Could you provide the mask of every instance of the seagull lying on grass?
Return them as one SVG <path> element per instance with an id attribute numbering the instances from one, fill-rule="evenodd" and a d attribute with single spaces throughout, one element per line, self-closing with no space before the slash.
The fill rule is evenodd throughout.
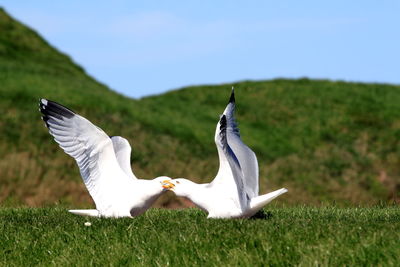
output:
<path id="1" fill-rule="evenodd" d="M 185 197 L 189 199 L 200 208 L 208 212 L 208 218 L 242 218 L 251 217 L 264 206 L 275 198 L 288 191 L 284 188 L 259 196 L 258 175 L 258 166 L 257 159 L 253 151 L 242 142 L 234 116 L 235 102 L 233 87 L 231 96 L 228 104 L 216 127 L 215 140 L 218 152 L 220 165 L 219 170 L 215 178 L 211 183 L 203 184 L 197 184 L 186 179 L 182 178 L 172 180 L 173 186 L 168 188 L 178 196 Z"/>
<path id="2" fill-rule="evenodd" d="M 172 185 L 169 178 L 164 176 L 149 180 L 138 179 L 131 170 L 130 159 L 131 148 L 127 140 L 118 136 L 109 137 L 105 132 L 80 115 L 57 103 L 46 99 L 41 99 L 39 104 L 42 118 L 54 139 L 65 152 L 76 160 L 83 180 L 96 205 L 96 209 L 80 210 L 69 210 L 69 212 L 79 215 L 101 217 L 133 217 L 144 213 L 161 194 Z"/>

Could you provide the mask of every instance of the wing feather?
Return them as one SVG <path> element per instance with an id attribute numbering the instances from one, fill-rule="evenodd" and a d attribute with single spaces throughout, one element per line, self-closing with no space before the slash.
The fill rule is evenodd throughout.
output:
<path id="1" fill-rule="evenodd" d="M 117 160 L 122 170 L 124 171 L 126 175 L 135 180 L 137 179 L 137 178 L 132 171 L 131 165 L 130 162 L 131 151 L 131 147 L 129 143 L 125 138 L 118 136 L 112 136 L 111 138 L 113 145 L 113 146 Z"/>
<path id="2" fill-rule="evenodd" d="M 214 186 L 217 185 L 222 185 L 228 189 L 234 183 L 238 198 L 238 205 L 243 209 L 247 206 L 249 199 L 245 192 L 243 174 L 239 161 L 227 141 L 227 120 L 225 115 L 222 115 L 217 125 L 216 135 L 215 139 L 219 156 L 220 162 L 220 167 L 218 173 L 216 177 L 211 184 Z"/>
<path id="3" fill-rule="evenodd" d="M 244 179 L 244 189 L 247 195 L 251 198 L 258 196 L 259 192 L 259 174 L 258 163 L 257 158 L 254 152 L 245 144 L 243 142 L 240 137 L 240 132 L 234 115 L 235 107 L 235 100 L 234 89 L 232 88 L 231 96 L 228 104 L 223 114 L 226 116 L 227 122 L 227 142 L 239 161 L 243 173 Z"/>

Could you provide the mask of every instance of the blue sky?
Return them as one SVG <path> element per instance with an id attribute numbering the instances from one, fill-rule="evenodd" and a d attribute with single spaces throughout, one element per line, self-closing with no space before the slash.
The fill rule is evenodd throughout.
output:
<path id="1" fill-rule="evenodd" d="M 286 0 L 272 1 L 101 1 L 0 0 L 0 5 L 16 18 L 36 30 L 55 47 L 68 54 L 91 75 L 111 88 L 127 96 L 138 97 L 159 93 L 189 85 L 222 83 L 248 79 L 269 79 L 279 77 L 292 78 L 305 77 L 352 81 L 393 83 L 400 84 L 400 1 L 395 0 L 335 1 L 290 1 Z"/>

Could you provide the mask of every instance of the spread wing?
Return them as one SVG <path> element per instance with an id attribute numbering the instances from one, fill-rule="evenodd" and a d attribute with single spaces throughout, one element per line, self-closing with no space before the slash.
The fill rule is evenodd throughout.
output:
<path id="1" fill-rule="evenodd" d="M 225 115 L 222 115 L 217 125 L 215 140 L 219 156 L 220 166 L 217 175 L 213 181 L 212 180 L 211 186 L 223 186 L 227 190 L 232 189 L 232 185 L 236 185 L 233 188 L 237 193 L 238 199 L 237 198 L 238 204 L 243 210 L 246 206 L 248 201 L 250 200 L 245 191 L 245 187 L 243 174 L 241 166 L 238 159 L 227 141 L 227 134 L 228 136 L 227 127 L 227 120 Z"/>
<path id="2" fill-rule="evenodd" d="M 234 89 L 232 88 L 231 96 L 228 104 L 223 114 L 226 116 L 227 122 L 227 142 L 240 163 L 244 178 L 243 182 L 244 184 L 244 189 L 247 195 L 251 198 L 258 196 L 259 192 L 259 174 L 258 163 L 257 158 L 255 154 L 248 146 L 244 144 L 240 137 L 240 135 L 234 115 L 235 107 L 235 102 Z"/>
<path id="3" fill-rule="evenodd" d="M 113 146 L 116 158 L 121 168 L 125 173 L 126 175 L 135 180 L 137 180 L 137 178 L 132 171 L 130 160 L 131 152 L 131 147 L 129 143 L 125 138 L 118 136 L 112 136 L 111 139 Z"/>
<path id="4" fill-rule="evenodd" d="M 45 122 L 50 134 L 54 137 L 54 139 L 65 152 L 76 160 L 78 166 L 83 180 L 87 188 L 95 203 L 98 210 L 103 210 L 113 205 L 117 199 L 126 194 L 131 187 L 134 180 L 130 179 L 122 170 L 117 160 L 113 147 L 112 141 L 105 132 L 83 117 L 75 113 L 69 109 L 55 102 L 45 99 L 41 99 L 39 104 L 41 113 L 43 114 L 42 118 Z"/>
<path id="5" fill-rule="evenodd" d="M 234 117 L 235 103 L 234 90 L 232 89 L 231 97 L 227 106 L 217 125 L 215 136 L 215 142 L 217 146 L 219 156 L 220 164 L 219 170 L 212 184 L 222 184 L 227 185 L 233 181 L 234 181 L 237 187 L 241 203 L 244 203 L 254 197 L 258 196 L 259 187 L 258 182 L 258 164 L 257 159 L 253 151 L 242 142 L 237 124 Z"/>

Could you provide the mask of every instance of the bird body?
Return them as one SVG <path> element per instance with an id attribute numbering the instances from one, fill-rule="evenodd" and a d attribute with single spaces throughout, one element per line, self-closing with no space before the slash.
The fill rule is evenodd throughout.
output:
<path id="1" fill-rule="evenodd" d="M 168 188 L 178 196 L 186 197 L 192 201 L 198 207 L 208 212 L 208 218 L 245 218 L 253 216 L 258 211 L 271 201 L 283 193 L 287 192 L 287 189 L 283 188 L 267 194 L 259 195 L 259 174 L 257 158 L 253 151 L 241 141 L 239 130 L 234 116 L 235 104 L 234 90 L 232 89 L 231 97 L 228 104 L 220 118 L 216 128 L 215 137 L 215 141 L 219 157 L 220 166 L 217 175 L 211 183 L 207 184 L 197 184 L 184 178 L 180 178 L 172 180 L 173 186 Z"/>
<path id="2" fill-rule="evenodd" d="M 83 117 L 77 114 L 71 110 L 55 102 L 45 99 L 41 99 L 39 104 L 41 113 L 44 114 L 42 118 L 54 139 L 65 152 L 76 160 L 78 166 L 84 183 L 96 205 L 96 210 L 71 210 L 70 212 L 80 215 L 110 217 L 131 217 L 139 215 L 146 211 L 163 192 L 170 186 L 169 182 L 171 179 L 164 176 L 149 180 L 138 179 L 133 173 L 130 166 L 130 158 L 131 148 L 127 140 L 118 136 L 110 137 L 102 130 Z"/>

